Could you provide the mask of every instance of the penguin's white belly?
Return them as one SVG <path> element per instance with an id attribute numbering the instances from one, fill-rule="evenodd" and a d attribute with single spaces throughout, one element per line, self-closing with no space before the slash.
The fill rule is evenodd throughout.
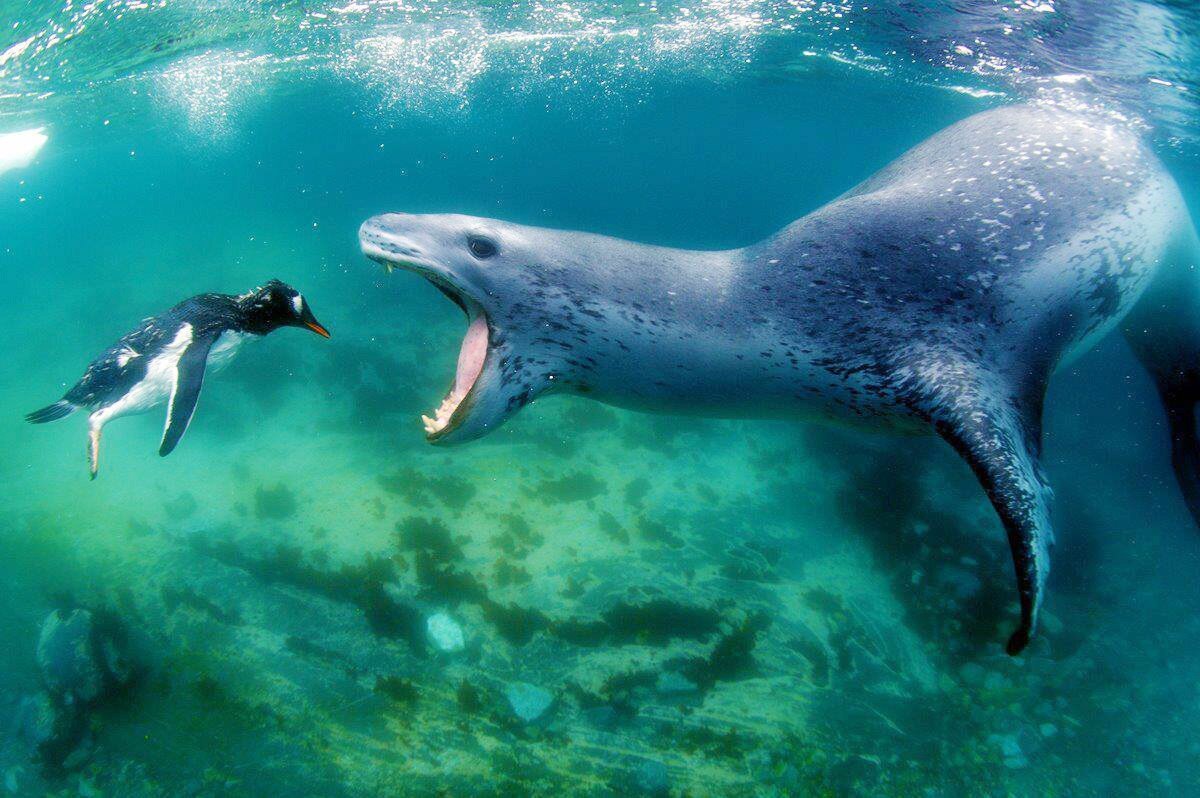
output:
<path id="1" fill-rule="evenodd" d="M 145 412 L 168 401 L 175 384 L 178 361 L 192 341 L 192 324 L 184 324 L 170 343 L 149 361 L 145 376 L 117 401 L 94 412 L 91 417 L 93 425 L 102 425 L 115 417 Z"/>
<path id="2" fill-rule="evenodd" d="M 222 368 L 228 364 L 244 342 L 250 338 L 257 337 L 250 333 L 227 331 L 222 332 L 210 350 L 207 362 L 207 371 L 211 372 Z"/>

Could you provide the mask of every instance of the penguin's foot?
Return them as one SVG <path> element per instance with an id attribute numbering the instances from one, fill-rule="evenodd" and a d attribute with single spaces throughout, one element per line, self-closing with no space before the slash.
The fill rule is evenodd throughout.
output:
<path id="1" fill-rule="evenodd" d="M 98 473 L 99 452 L 101 433 L 101 428 L 97 427 L 93 427 L 89 431 L 88 457 L 89 463 L 90 479 L 94 480 Z"/>

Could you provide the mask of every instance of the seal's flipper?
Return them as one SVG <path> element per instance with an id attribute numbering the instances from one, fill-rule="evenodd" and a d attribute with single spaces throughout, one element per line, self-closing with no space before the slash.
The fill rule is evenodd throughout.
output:
<path id="1" fill-rule="evenodd" d="M 212 335 L 198 338 L 188 345 L 180 357 L 175 370 L 175 376 L 167 412 L 167 417 L 159 452 L 160 456 L 166 456 L 172 452 L 184 434 L 194 413 L 203 382 L 208 354 L 217 336 Z"/>
<path id="2" fill-rule="evenodd" d="M 1183 369 L 1163 363 L 1159 358 L 1162 354 L 1161 350 L 1147 350 L 1140 348 L 1136 339 L 1127 333 L 1135 352 L 1156 383 L 1167 418 L 1170 441 L 1171 464 L 1183 498 L 1196 524 L 1200 527 L 1200 440 L 1197 436 L 1196 408 L 1200 397 L 1200 374 L 1194 369 Z"/>
<path id="3" fill-rule="evenodd" d="M 1171 460 L 1174 473 L 1186 504 L 1195 522 L 1200 526 L 1200 440 L 1197 436 L 1196 409 L 1198 396 L 1191 392 L 1183 393 L 1177 390 L 1160 390 L 1167 417 L 1171 441 Z M 1195 381 L 1192 386 L 1200 388 L 1200 381 Z"/>
<path id="4" fill-rule="evenodd" d="M 1131 348 L 1155 383 L 1167 417 L 1173 470 L 1188 508 L 1197 525 L 1200 526 L 1200 440 L 1197 436 L 1196 408 L 1200 398 L 1200 279 L 1196 276 L 1200 263 L 1200 239 L 1190 224 L 1173 248 L 1165 255 L 1163 267 L 1123 325 L 1123 333 Z"/>
<path id="5" fill-rule="evenodd" d="M 1041 408 L 1046 382 L 1035 380 L 1023 390 L 1013 390 L 1002 377 L 981 372 L 975 364 L 968 366 L 944 363 L 926 363 L 920 370 L 917 410 L 928 418 L 938 433 L 965 459 L 984 488 L 1004 526 L 1014 562 L 1020 605 L 1020 624 L 1007 643 L 1007 654 L 1015 655 L 1025 648 L 1036 630 L 1046 582 L 1054 536 L 1050 520 L 1051 491 L 1044 478 L 1040 464 Z"/>
<path id="6" fill-rule="evenodd" d="M 938 424 L 938 431 L 971 466 L 1000 517 L 1007 535 L 1013 558 L 1019 595 L 1021 616 L 1020 625 L 1010 638 L 1006 648 L 1008 654 L 1015 655 L 1025 648 L 1036 628 L 1050 562 L 1049 553 L 1054 541 L 1049 516 L 1050 491 L 1043 478 L 1039 464 L 1029 444 L 1029 433 L 1011 419 L 995 416 L 987 409 L 958 420 Z"/>

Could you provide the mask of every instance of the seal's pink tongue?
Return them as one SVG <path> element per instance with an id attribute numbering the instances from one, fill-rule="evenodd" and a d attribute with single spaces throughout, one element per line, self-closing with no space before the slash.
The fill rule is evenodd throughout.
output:
<path id="1" fill-rule="evenodd" d="M 486 355 L 488 342 L 488 331 L 486 317 L 481 312 L 471 323 L 464 338 L 459 356 L 453 393 L 461 399 L 470 389 L 482 371 Z"/>
<path id="2" fill-rule="evenodd" d="M 462 343 L 457 363 L 454 385 L 431 416 L 425 414 L 422 419 L 427 434 L 433 435 L 444 430 L 449 424 L 454 413 L 469 393 L 482 371 L 486 358 L 488 343 L 488 327 L 486 318 L 481 312 L 471 323 Z"/>

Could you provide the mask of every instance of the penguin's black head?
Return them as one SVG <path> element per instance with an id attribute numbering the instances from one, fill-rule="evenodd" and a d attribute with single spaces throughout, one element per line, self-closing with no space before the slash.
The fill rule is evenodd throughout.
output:
<path id="1" fill-rule="evenodd" d="M 265 334 L 284 326 L 304 327 L 326 338 L 331 335 L 317 320 L 300 292 L 280 280 L 272 280 L 264 285 L 239 298 L 246 313 L 246 331 L 258 334 Z"/>

